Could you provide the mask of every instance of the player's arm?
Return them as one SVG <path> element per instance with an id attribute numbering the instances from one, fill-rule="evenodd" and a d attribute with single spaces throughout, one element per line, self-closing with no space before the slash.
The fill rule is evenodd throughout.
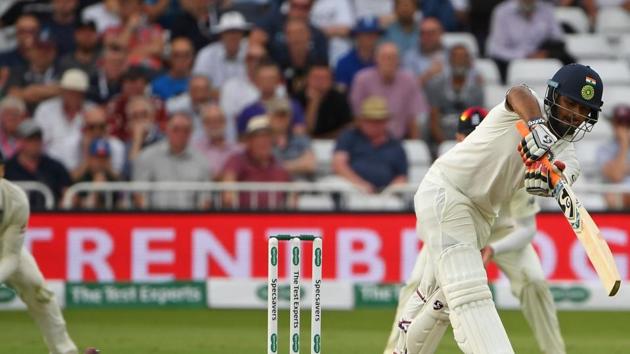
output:
<path id="1" fill-rule="evenodd" d="M 518 218 L 514 218 L 514 228 L 512 232 L 503 238 L 489 245 L 492 250 L 494 255 L 515 251 L 521 249 L 530 243 L 531 243 L 536 233 L 536 223 L 535 214 L 532 215 Z"/>
<path id="2" fill-rule="evenodd" d="M 8 277 L 16 271 L 19 264 L 21 251 L 24 241 L 24 236 L 29 213 L 28 210 L 28 204 L 15 210 L 12 217 L 8 218 L 11 223 L 5 230 L 2 236 L 2 250 L 0 256 L 0 284 L 6 281 Z"/>
<path id="3" fill-rule="evenodd" d="M 530 164 L 542 158 L 551 148 L 556 143 L 557 139 L 547 126 L 547 121 L 543 117 L 539 103 L 537 98 L 531 90 L 531 89 L 524 85 L 512 87 L 506 95 L 506 108 L 511 111 L 515 112 L 529 127 L 530 133 L 522 139 L 519 149 L 525 163 Z"/>

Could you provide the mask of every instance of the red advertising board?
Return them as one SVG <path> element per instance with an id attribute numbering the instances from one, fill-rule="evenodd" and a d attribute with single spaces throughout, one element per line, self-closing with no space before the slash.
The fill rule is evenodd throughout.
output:
<path id="1" fill-rule="evenodd" d="M 107 213 L 37 213 L 32 216 L 25 245 L 31 250 L 47 278 L 76 281 L 129 281 L 198 280 L 215 277 L 224 278 L 240 278 L 265 277 L 267 268 L 266 237 L 275 234 L 314 234 L 323 236 L 324 257 L 323 272 L 325 278 L 375 282 L 401 282 L 413 267 L 419 244 L 415 235 L 415 217 L 411 214 L 362 214 L 330 213 L 316 214 L 190 213 L 131 213 L 127 214 Z M 543 214 L 538 217 L 539 232 L 535 240 L 545 272 L 552 279 L 586 280 L 596 278 L 585 254 L 562 215 L 558 214 Z M 612 247 L 623 279 L 630 279 L 630 214 L 595 214 L 594 218 Z M 304 241 L 303 269 L 307 276 L 310 272 L 310 245 Z M 280 248 L 280 276 L 286 274 L 289 262 L 284 249 Z M 488 270 L 491 278 L 499 276 L 495 268 Z"/>

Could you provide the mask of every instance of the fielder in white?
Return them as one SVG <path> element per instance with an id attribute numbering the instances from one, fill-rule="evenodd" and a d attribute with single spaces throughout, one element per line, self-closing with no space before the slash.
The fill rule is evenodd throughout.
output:
<path id="1" fill-rule="evenodd" d="M 550 81 L 542 108 L 536 94 L 525 86 L 517 86 L 508 91 L 505 101 L 494 107 L 480 125 L 462 142 L 458 144 L 434 163 L 421 183 L 415 196 L 415 208 L 419 233 L 424 236 L 426 255 L 419 288 L 428 290 L 419 294 L 422 299 L 420 318 L 434 317 L 434 321 L 450 321 L 458 347 L 466 354 L 510 354 L 514 352 L 493 302 L 480 250 L 490 243 L 491 229 L 504 203 L 511 200 L 516 192 L 524 186 L 530 194 L 548 197 L 555 196 L 550 174 L 559 173 L 564 164 L 555 159 L 561 152 L 575 160 L 572 142 L 581 139 L 596 123 L 602 104 L 603 84 L 598 74 L 588 66 L 571 64 L 561 68 Z M 421 353 L 424 345 L 436 346 L 435 340 L 443 335 L 434 331 L 434 326 L 427 327 L 422 323 L 413 323 L 406 332 L 419 334 L 422 338 L 408 336 L 407 347 L 414 345 Z M 537 161 L 548 153 L 558 168 L 550 171 Z M 517 131 L 516 124 L 521 119 L 530 127 L 530 133 L 523 139 Z M 578 176 L 567 170 L 568 181 L 573 182 Z M 433 309 L 428 316 L 421 313 Z M 420 327 L 415 331 L 414 324 Z"/>
<path id="2" fill-rule="evenodd" d="M 29 216 L 29 202 L 24 192 L 14 184 L 4 179 L 4 162 L 0 154 L 0 283 L 4 283 L 16 291 L 18 295 L 26 305 L 30 314 L 37 324 L 42 333 L 46 344 L 51 354 L 78 354 L 77 348 L 68 335 L 63 317 L 59 306 L 52 292 L 46 288 L 44 279 L 33 257 L 23 246 L 26 228 Z"/>
<path id="3" fill-rule="evenodd" d="M 552 295 L 545 280 L 541 264 L 531 242 L 536 233 L 536 214 L 540 209 L 534 196 L 528 194 L 525 189 L 521 189 L 507 202 L 502 205 L 497 219 L 492 227 L 489 244 L 482 249 L 481 253 L 484 265 L 493 260 L 509 279 L 514 296 L 520 301 L 524 315 L 533 331 L 542 353 L 555 354 L 562 354 L 566 352 L 560 330 Z M 435 278 L 431 276 L 422 283 L 423 287 L 419 288 L 423 270 L 426 265 L 426 250 L 422 249 L 411 276 L 401 291 L 401 300 L 398 305 L 395 321 L 384 353 L 389 354 L 395 351 L 399 353 L 434 353 L 441 338 L 449 324 L 446 306 L 421 312 L 423 316 L 417 316 L 426 299 L 422 294 L 430 292 L 436 288 Z M 473 107 L 463 112 L 458 123 L 456 139 L 459 143 L 479 125 L 487 113 L 483 108 Z M 579 166 L 571 154 L 563 154 L 559 157 L 570 166 L 565 172 L 575 177 L 579 173 Z M 418 331 L 432 333 L 432 337 L 428 340 Z M 411 341 L 407 349 L 407 339 Z"/>

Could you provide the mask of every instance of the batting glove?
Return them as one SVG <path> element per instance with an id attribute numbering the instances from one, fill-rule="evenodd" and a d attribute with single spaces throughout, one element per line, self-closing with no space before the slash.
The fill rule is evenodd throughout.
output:
<path id="1" fill-rule="evenodd" d="M 562 161 L 553 161 L 553 170 L 551 171 L 544 165 L 540 161 L 536 161 L 527 167 L 527 171 L 525 177 L 524 184 L 527 192 L 533 195 L 544 197 L 554 197 L 554 191 L 556 186 L 552 183 L 551 174 L 555 173 L 561 175 L 566 166 Z"/>
<path id="2" fill-rule="evenodd" d="M 550 149 L 556 143 L 557 139 L 546 126 L 542 117 L 531 121 L 527 124 L 530 128 L 530 133 L 522 139 L 518 149 L 525 164 L 530 165 L 544 156 Z"/>

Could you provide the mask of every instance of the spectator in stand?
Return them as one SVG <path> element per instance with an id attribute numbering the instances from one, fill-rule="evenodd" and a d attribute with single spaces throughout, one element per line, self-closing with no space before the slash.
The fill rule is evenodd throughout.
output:
<path id="1" fill-rule="evenodd" d="M 447 54 L 442 44 L 442 38 L 443 30 L 442 26 L 438 20 L 434 18 L 424 18 L 420 25 L 420 36 L 419 41 L 416 46 L 407 52 L 403 59 L 403 66 L 408 70 L 414 73 L 418 78 L 418 83 L 423 87 L 434 77 L 442 73 L 446 61 Z"/>
<path id="2" fill-rule="evenodd" d="M 36 106 L 42 101 L 55 96 L 59 94 L 59 88 L 57 82 L 60 73 L 55 65 L 55 61 L 57 54 L 55 41 L 45 33 L 40 33 L 33 47 L 27 53 L 28 64 L 25 66 L 19 66 L 11 69 L 9 78 L 6 84 L 8 94 L 19 98 L 25 101 L 29 112 L 33 112 Z"/>
<path id="3" fill-rule="evenodd" d="M 390 42 L 385 42 L 378 47 L 376 57 L 376 67 L 364 69 L 357 74 L 351 92 L 351 103 L 355 115 L 360 114 L 364 101 L 370 96 L 381 96 L 386 98 L 388 103 L 388 113 L 387 127 L 394 138 L 399 139 L 409 138 L 416 139 L 420 137 L 419 121 L 422 115 L 426 115 L 430 111 L 423 91 L 410 72 L 403 70 L 399 67 L 399 52 L 395 44 Z"/>
<path id="4" fill-rule="evenodd" d="M 111 27 L 117 27 L 120 25 L 119 4 L 119 0 L 103 0 L 102 2 L 98 2 L 84 8 L 81 15 L 83 20 L 95 22 L 98 33 L 101 34 Z"/>
<path id="5" fill-rule="evenodd" d="M 189 39 L 183 37 L 179 37 L 172 40 L 169 56 L 169 68 L 168 72 L 154 79 L 151 83 L 152 94 L 163 100 L 167 100 L 172 97 L 179 95 L 187 91 L 189 81 L 194 57 L 194 49 L 192 43 Z"/>
<path id="6" fill-rule="evenodd" d="M 77 12 L 78 4 L 78 0 L 51 0 L 52 11 L 49 15 L 44 17 L 41 22 L 42 30 L 48 32 L 56 41 L 57 45 L 57 49 L 59 56 L 63 56 L 74 51 L 75 47 L 75 42 L 74 35 L 75 25 L 78 19 Z"/>
<path id="7" fill-rule="evenodd" d="M 191 77 L 187 93 L 169 99 L 166 103 L 166 108 L 169 115 L 171 115 L 177 112 L 184 112 L 190 115 L 193 121 L 193 139 L 196 139 L 204 135 L 203 130 L 203 121 L 201 111 L 201 107 L 213 101 L 212 94 L 212 90 L 210 82 L 206 76 L 197 75 Z"/>
<path id="8" fill-rule="evenodd" d="M 267 109 L 266 105 L 274 98 L 278 97 L 278 88 L 281 84 L 281 76 L 279 68 L 272 62 L 260 63 L 256 71 L 256 85 L 260 93 L 260 99 L 256 102 L 246 107 L 239 115 L 236 122 L 239 135 L 244 133 L 250 119 L 255 116 L 261 115 L 266 113 Z M 292 113 L 292 128 L 294 133 L 302 135 L 305 131 L 303 109 L 297 101 L 291 99 Z"/>
<path id="9" fill-rule="evenodd" d="M 314 25 L 321 29 L 328 39 L 329 43 L 329 48 L 328 55 L 331 60 L 330 64 L 334 64 L 344 54 L 351 49 L 351 44 L 349 40 L 350 33 L 355 21 L 354 11 L 352 7 L 351 0 L 318 0 L 314 2 L 310 15 L 310 19 Z"/>
<path id="10" fill-rule="evenodd" d="M 20 139 L 18 152 L 12 158 L 8 160 L 5 166 L 6 173 L 5 178 L 12 181 L 32 181 L 41 182 L 51 189 L 55 199 L 55 205 L 60 206 L 62 198 L 66 188 L 71 184 L 71 180 L 70 176 L 62 164 L 56 160 L 48 156 L 44 151 L 42 137 L 42 130 L 34 120 L 24 120 L 18 128 L 18 134 Z M 45 201 L 40 193 L 32 192 L 28 193 L 31 210 L 41 210 L 46 208 Z"/>
<path id="11" fill-rule="evenodd" d="M 328 63 L 327 52 L 315 52 L 312 44 L 307 22 L 299 19 L 290 19 L 286 21 L 285 30 L 285 47 L 275 47 L 276 50 L 270 53 L 271 57 L 276 61 L 282 69 L 288 92 L 292 95 L 304 89 L 306 79 L 306 75 L 310 66 L 316 63 Z"/>
<path id="12" fill-rule="evenodd" d="M 213 29 L 214 33 L 219 35 L 221 41 L 209 45 L 203 48 L 198 54 L 195 60 L 193 71 L 196 75 L 206 75 L 209 79 L 217 93 L 227 79 L 233 77 L 245 77 L 245 63 L 244 61 L 247 48 L 247 40 L 245 37 L 250 26 L 239 12 L 229 12 L 222 15 L 221 19 L 218 25 Z"/>
<path id="13" fill-rule="evenodd" d="M 163 137 L 162 131 L 160 130 L 156 115 L 156 110 L 152 100 L 145 96 L 135 96 L 130 98 L 126 106 L 126 116 L 128 117 L 126 129 L 129 133 L 128 139 L 124 141 L 127 148 L 127 159 L 128 165 L 132 165 L 143 149 L 160 141 Z M 130 166 L 125 166 L 125 175 L 128 175 Z"/>
<path id="14" fill-rule="evenodd" d="M 254 103 L 259 99 L 260 95 L 255 83 L 255 78 L 258 65 L 267 58 L 266 49 L 259 44 L 249 42 L 245 58 L 246 75 L 242 77 L 234 77 L 229 79 L 222 87 L 219 100 L 222 109 L 227 119 L 227 137 L 229 141 L 235 141 L 237 136 L 236 121 L 237 116 L 247 106 Z"/>
<path id="15" fill-rule="evenodd" d="M 126 72 L 121 79 L 121 92 L 110 100 L 107 105 L 109 131 L 113 135 L 126 142 L 130 133 L 128 129 L 127 105 L 130 98 L 137 96 L 145 96 L 148 89 L 148 75 L 146 70 L 140 67 L 131 67 Z M 164 128 L 167 117 L 164 102 L 158 98 L 146 96 L 150 99 L 155 121 L 160 129 Z"/>
<path id="16" fill-rule="evenodd" d="M 62 155 L 63 147 L 67 139 L 71 139 L 81 135 L 81 131 L 83 124 L 83 117 L 85 110 L 89 107 L 90 103 L 85 101 L 85 94 L 88 88 L 88 78 L 86 73 L 79 69 L 68 69 L 63 75 L 59 86 L 61 91 L 59 96 L 52 98 L 41 103 L 37 108 L 33 116 L 33 118 L 43 130 L 44 145 L 46 153 L 57 159 Z"/>
<path id="17" fill-rule="evenodd" d="M 100 104 L 104 104 L 108 103 L 110 99 L 119 94 L 121 89 L 121 81 L 127 70 L 127 52 L 126 48 L 115 42 L 109 41 L 105 37 L 105 45 L 97 64 L 93 69 L 94 73 L 90 78 L 90 85 L 87 96 L 90 101 Z"/>
<path id="18" fill-rule="evenodd" d="M 128 61 L 129 65 L 137 65 L 146 67 L 155 70 L 161 69 L 161 57 L 163 50 L 163 31 L 160 26 L 149 22 L 143 8 L 143 0 L 119 0 L 119 13 L 121 20 L 121 24 L 116 27 L 111 27 L 106 30 L 106 35 L 114 35 L 118 44 L 128 49 Z"/>
<path id="19" fill-rule="evenodd" d="M 299 92 L 296 98 L 305 110 L 306 129 L 309 136 L 314 138 L 327 139 L 333 139 L 337 137 L 341 130 L 352 122 L 352 111 L 345 94 L 341 93 L 333 86 L 332 70 L 326 65 L 319 64 L 311 67 L 307 77 L 306 86 L 303 91 Z"/>
<path id="20" fill-rule="evenodd" d="M 468 21 L 468 4 L 469 0 L 423 0 L 418 1 L 423 17 L 433 17 L 439 20 L 446 31 L 451 32 L 461 31 L 465 29 Z"/>
<path id="21" fill-rule="evenodd" d="M 446 140 L 454 140 L 457 129 L 458 119 L 460 115 L 467 107 L 484 105 L 484 89 L 482 77 L 475 69 L 471 55 L 465 45 L 459 44 L 452 47 L 449 52 L 449 60 L 448 65 L 443 72 L 428 83 L 426 90 L 428 100 L 431 107 L 429 137 L 429 146 L 434 158 L 437 157 L 439 144 Z"/>
<path id="22" fill-rule="evenodd" d="M 192 129 L 192 121 L 190 116 L 184 113 L 176 113 L 169 118 L 166 131 L 166 139 L 143 150 L 134 163 L 133 176 L 133 181 L 172 182 L 203 182 L 210 181 L 210 171 L 205 157 L 189 146 Z M 208 201 L 204 193 L 188 192 L 167 192 L 161 191 L 152 193 L 147 196 L 139 195 L 136 201 L 139 208 L 180 209 L 191 209 L 207 205 Z"/>
<path id="23" fill-rule="evenodd" d="M 475 36 L 481 55 L 487 55 L 486 48 L 487 38 L 490 32 L 491 17 L 495 7 L 505 0 L 469 0 L 469 24 L 471 32 Z"/>
<path id="24" fill-rule="evenodd" d="M 419 34 L 419 24 L 415 17 L 417 9 L 416 0 L 394 0 L 395 4 L 395 21 L 388 26 L 385 30 L 384 39 L 386 41 L 395 43 L 403 57 L 410 49 L 415 47 L 418 42 Z"/>
<path id="25" fill-rule="evenodd" d="M 216 27 L 219 22 L 219 10 L 215 0 L 182 0 L 180 1 L 183 12 L 174 19 L 171 31 L 171 38 L 182 37 L 188 38 L 193 42 L 196 53 L 209 43 L 214 40 L 210 29 Z"/>
<path id="26" fill-rule="evenodd" d="M 488 40 L 487 55 L 496 61 L 503 80 L 505 81 L 509 62 L 514 59 L 533 58 L 556 58 L 566 63 L 573 61 L 568 55 L 564 49 L 562 29 L 554 16 L 554 6 L 539 0 L 509 0 L 498 5 L 493 11 L 490 34 Z M 537 31 L 531 31 L 534 27 Z"/>
<path id="27" fill-rule="evenodd" d="M 107 139 L 95 139 L 89 144 L 85 158 L 84 167 L 79 175 L 74 176 L 74 183 L 90 182 L 96 185 L 103 182 L 112 182 L 119 181 L 119 177 L 112 167 L 112 151 L 111 145 Z M 74 208 L 93 209 L 100 209 L 116 207 L 116 204 L 119 198 L 117 194 L 112 192 L 110 197 L 107 192 L 92 192 L 90 193 L 80 193 L 73 202 Z M 112 201 L 114 205 L 108 205 L 108 199 Z"/>
<path id="28" fill-rule="evenodd" d="M 354 37 L 355 45 L 353 49 L 339 59 L 336 66 L 335 73 L 335 80 L 341 87 L 341 89 L 345 91 L 350 89 L 356 73 L 365 68 L 374 66 L 374 58 L 377 44 L 383 32 L 376 17 L 365 17 L 359 19 L 352 30 L 351 34 Z"/>
<path id="29" fill-rule="evenodd" d="M 18 66 L 28 66 L 29 64 L 28 54 L 30 50 L 36 43 L 40 29 L 40 24 L 38 19 L 34 15 L 28 14 L 21 14 L 15 25 L 16 36 L 16 48 L 5 52 L 0 53 L 0 68 L 10 68 Z"/>
<path id="30" fill-rule="evenodd" d="M 344 132 L 337 141 L 333 157 L 333 172 L 351 183 L 365 193 L 377 193 L 389 186 L 397 184 L 403 184 L 407 182 L 407 173 L 408 167 L 407 158 L 401 142 L 388 133 L 386 127 L 390 116 L 386 99 L 379 96 L 371 96 L 363 102 L 357 118 L 357 126 Z"/>
<path id="31" fill-rule="evenodd" d="M 259 44 L 266 45 L 270 54 L 279 51 L 286 46 L 284 32 L 288 19 L 296 19 L 308 22 L 313 46 L 314 53 L 327 53 L 328 49 L 328 42 L 324 33 L 310 22 L 310 17 L 311 9 L 315 0 L 287 0 L 277 11 L 273 11 L 255 26 L 250 36 L 250 41 Z"/>
<path id="32" fill-rule="evenodd" d="M 379 0 L 353 0 L 354 10 L 357 17 L 375 17 L 379 18 L 379 23 L 384 24 L 393 21 L 394 5 L 395 1 L 391 0 L 387 1 Z"/>
<path id="33" fill-rule="evenodd" d="M 90 77 L 96 75 L 96 71 L 97 61 L 99 57 L 99 47 L 100 43 L 98 34 L 94 22 L 84 22 L 86 21 L 77 23 L 74 30 L 75 50 L 61 57 L 59 65 L 59 69 L 62 73 L 69 69 L 74 68 L 80 69 L 87 73 Z"/>
<path id="34" fill-rule="evenodd" d="M 216 104 L 206 104 L 201 107 L 201 112 L 203 123 L 203 135 L 197 139 L 193 139 L 193 147 L 198 151 L 205 156 L 210 167 L 210 171 L 212 180 L 222 180 L 222 174 L 226 161 L 233 155 L 242 151 L 242 149 L 238 144 L 231 142 L 226 139 L 226 119 L 220 107 Z"/>
<path id="35" fill-rule="evenodd" d="M 268 106 L 268 117 L 271 129 L 274 147 L 274 154 L 277 160 L 281 162 L 285 170 L 291 174 L 294 179 L 306 179 L 311 178 L 316 169 L 317 165 L 315 156 L 311 148 L 310 139 L 305 135 L 296 135 L 292 133 L 290 128 L 291 118 L 291 108 L 290 101 L 286 98 L 278 98 L 271 100 Z"/>
<path id="36" fill-rule="evenodd" d="M 126 158 L 125 153 L 125 146 L 118 138 L 114 137 L 108 136 L 107 131 L 106 111 L 101 106 L 92 106 L 83 113 L 83 122 L 81 134 L 68 137 L 62 144 L 59 155 L 57 157 L 64 165 L 75 181 L 83 175 L 88 167 L 88 158 L 91 144 L 97 140 L 103 140 L 107 142 L 109 151 L 108 157 L 110 158 L 112 172 L 118 177 L 123 173 L 123 169 Z"/>
<path id="37" fill-rule="evenodd" d="M 612 120 L 615 140 L 607 143 L 599 149 L 598 157 L 600 155 L 601 166 L 600 166 L 605 183 L 611 183 L 622 184 L 626 186 L 630 185 L 630 105 L 623 104 L 615 107 Z M 630 194 L 610 193 L 606 195 L 606 201 L 609 208 L 618 209 L 626 209 L 630 208 Z"/>
<path id="38" fill-rule="evenodd" d="M 269 118 L 264 115 L 254 117 L 248 121 L 247 128 L 245 132 L 245 151 L 234 155 L 228 160 L 223 171 L 223 182 L 290 182 L 291 176 L 274 156 L 272 134 Z M 223 198 L 223 204 L 229 207 L 236 207 L 244 209 L 255 207 L 253 206 L 251 193 L 237 193 L 225 192 Z M 272 198 L 272 192 L 256 192 L 256 208 L 278 207 L 271 204 L 271 199 L 283 206 L 287 196 L 283 193 L 275 193 Z"/>
<path id="39" fill-rule="evenodd" d="M 0 148 L 4 157 L 8 159 L 14 155 L 17 149 L 17 143 L 19 139 L 18 132 L 18 127 L 27 117 L 26 104 L 18 98 L 10 96 L 5 96 L 0 102 Z"/>

